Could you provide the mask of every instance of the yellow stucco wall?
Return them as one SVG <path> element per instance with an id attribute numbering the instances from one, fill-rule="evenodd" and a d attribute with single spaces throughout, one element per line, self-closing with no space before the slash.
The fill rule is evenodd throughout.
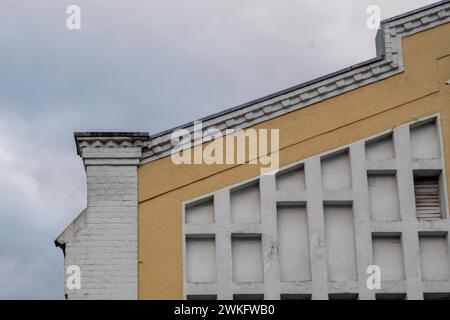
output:
<path id="1" fill-rule="evenodd" d="M 373 135 L 412 120 L 436 113 L 440 113 L 443 138 L 447 185 L 450 185 L 449 175 L 450 167 L 450 85 L 443 84 L 450 78 L 450 23 L 425 31 L 403 39 L 405 71 L 400 74 L 353 91 L 321 102 L 259 124 L 253 128 L 280 128 L 280 165 L 283 166 Z M 216 165 L 173 165 L 170 157 L 166 157 L 143 165 L 138 170 L 138 186 L 139 208 L 138 217 L 139 299 L 183 299 L 182 221 L 182 202 L 259 175 L 259 167 L 255 165 L 222 166 Z"/>

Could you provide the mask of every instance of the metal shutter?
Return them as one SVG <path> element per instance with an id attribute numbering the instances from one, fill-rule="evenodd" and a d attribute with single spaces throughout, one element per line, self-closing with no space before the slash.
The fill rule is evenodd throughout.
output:
<path id="1" fill-rule="evenodd" d="M 418 218 L 441 218 L 440 194 L 439 189 L 439 177 L 414 177 L 414 183 L 415 195 L 416 213 Z"/>

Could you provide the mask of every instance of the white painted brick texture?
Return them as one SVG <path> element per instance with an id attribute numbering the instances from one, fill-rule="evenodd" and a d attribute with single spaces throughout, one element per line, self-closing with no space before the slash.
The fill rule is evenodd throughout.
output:
<path id="1" fill-rule="evenodd" d="M 143 143 L 149 139 L 148 133 L 128 132 L 130 133 L 75 133 L 78 154 L 82 157 L 85 166 L 87 179 L 87 207 L 66 229 L 56 240 L 56 244 L 64 249 L 65 255 L 65 269 L 71 265 L 79 265 L 81 272 L 81 288 L 69 290 L 66 285 L 65 292 L 67 299 L 137 299 L 137 168 L 141 155 Z"/>
<path id="2" fill-rule="evenodd" d="M 74 238 L 66 242 L 65 253 L 65 267 L 72 265 L 78 265 L 81 269 L 81 290 L 66 290 L 67 299 L 137 299 L 137 167 L 133 165 L 116 166 L 104 165 L 86 165 L 87 179 L 87 209 L 84 213 L 75 231 Z"/>
<path id="3" fill-rule="evenodd" d="M 78 265 L 81 269 L 81 290 L 66 290 L 69 299 L 137 299 L 137 166 L 86 166 L 87 182 L 87 210 L 83 218 L 84 227 L 77 232 L 73 240 L 66 244 L 66 253 L 65 266 Z"/>

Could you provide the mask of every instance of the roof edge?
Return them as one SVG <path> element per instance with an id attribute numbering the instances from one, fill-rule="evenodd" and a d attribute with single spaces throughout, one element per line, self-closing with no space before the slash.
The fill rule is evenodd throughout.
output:
<path id="1" fill-rule="evenodd" d="M 424 11 L 450 3 L 450 0 L 444 0 L 420 7 L 392 17 L 381 20 L 381 24 L 384 24 L 389 23 L 393 21 L 405 18 L 409 16 L 414 15 L 420 12 Z"/>
<path id="2" fill-rule="evenodd" d="M 165 135 L 177 129 L 181 129 L 190 127 L 197 121 L 207 121 L 247 107 L 273 98 L 308 86 L 345 73 L 354 69 L 365 66 L 378 61 L 382 60 L 386 53 L 385 46 L 384 25 L 416 14 L 434 8 L 450 3 L 450 0 L 445 0 L 424 6 L 390 18 L 385 19 L 381 21 L 381 26 L 378 30 L 375 40 L 376 44 L 376 57 L 361 62 L 313 79 L 287 88 L 273 93 L 224 110 L 203 117 L 150 135 L 152 139 Z"/>
<path id="3" fill-rule="evenodd" d="M 146 132 L 74 132 L 74 137 L 77 138 L 99 137 L 124 137 L 143 138 L 148 138 L 150 133 Z"/>
<path id="4" fill-rule="evenodd" d="M 84 147 L 105 147 L 109 148 L 136 147 L 142 148 L 142 156 L 139 164 L 143 164 L 167 156 L 174 147 L 171 140 L 171 133 L 178 129 L 185 129 L 193 133 L 195 122 L 201 121 L 204 132 L 214 127 L 222 132 L 231 129 L 242 129 L 271 119 L 296 110 L 345 93 L 403 72 L 404 68 L 402 46 L 402 38 L 437 26 L 445 23 L 450 22 L 450 0 L 443 0 L 382 21 L 375 39 L 376 45 L 376 57 L 285 89 L 239 105 L 163 131 L 150 135 L 146 132 L 74 132 L 78 156 Z"/>

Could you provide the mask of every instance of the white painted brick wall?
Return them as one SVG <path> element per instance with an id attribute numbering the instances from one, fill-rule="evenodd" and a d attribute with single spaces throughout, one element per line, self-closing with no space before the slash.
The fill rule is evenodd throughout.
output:
<path id="1" fill-rule="evenodd" d="M 87 207 L 56 240 L 57 244 L 64 247 L 65 255 L 65 271 L 69 265 L 78 265 L 81 270 L 81 288 L 69 290 L 65 285 L 65 294 L 68 299 L 137 299 L 137 168 L 141 155 L 142 142 L 149 138 L 144 134 L 121 134 L 110 136 L 91 135 L 87 133 L 76 137 L 78 151 L 84 162 L 87 178 Z"/>
<path id="2" fill-rule="evenodd" d="M 133 165 L 119 166 L 105 166 L 86 166 L 88 207 L 81 218 L 83 220 L 72 240 L 66 243 L 65 254 L 65 267 L 72 265 L 78 265 L 81 269 L 81 290 L 65 290 L 68 299 L 137 299 L 137 167 Z"/>

